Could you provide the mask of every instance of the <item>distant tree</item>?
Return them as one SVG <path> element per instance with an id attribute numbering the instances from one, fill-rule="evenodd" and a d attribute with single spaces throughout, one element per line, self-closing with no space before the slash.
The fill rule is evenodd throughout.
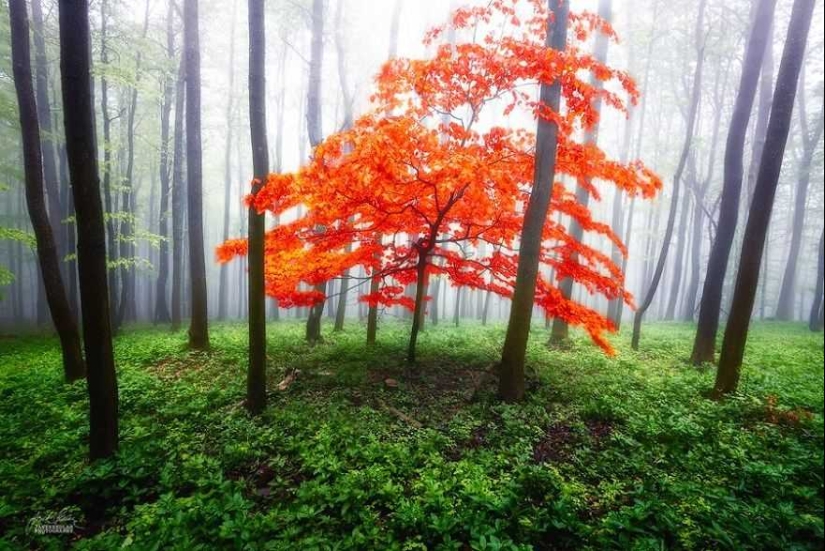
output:
<path id="1" fill-rule="evenodd" d="M 182 319 L 182 311 L 184 270 L 183 265 L 185 254 L 184 233 L 185 205 L 185 181 L 184 176 L 186 159 L 185 159 L 184 136 L 185 101 L 186 91 L 185 80 L 186 58 L 182 56 L 176 79 L 173 151 L 172 185 L 172 258 L 171 311 L 171 329 L 175 331 L 179 330 Z"/>
<path id="2" fill-rule="evenodd" d="M 90 456 L 92 460 L 111 456 L 118 449 L 118 392 L 114 359 L 108 293 L 106 258 L 106 243 L 103 208 L 101 203 L 93 113 L 88 2 L 85 0 L 59 2 L 61 72 L 66 146 L 77 220 L 77 260 L 81 294 L 83 330 L 90 412 Z"/>
<path id="3" fill-rule="evenodd" d="M 678 209 L 678 204 L 681 191 L 683 174 L 691 151 L 697 113 L 701 96 L 703 70 L 705 58 L 704 18 L 707 0 L 700 0 L 694 33 L 695 45 L 697 57 L 693 75 L 685 128 L 685 137 L 679 160 L 673 178 L 673 186 L 671 204 L 664 236 L 658 260 L 645 296 L 634 317 L 632 341 L 631 345 L 634 350 L 638 349 L 643 318 L 652 303 L 662 277 L 670 248 Z"/>
<path id="4" fill-rule="evenodd" d="M 222 235 L 224 240 L 228 239 L 230 234 L 230 208 L 232 204 L 231 191 L 232 184 L 231 147 L 234 138 L 233 131 L 234 88 L 235 74 L 235 32 L 238 0 L 232 0 L 232 11 L 229 34 L 229 42 L 228 79 L 227 83 L 228 89 L 226 101 L 226 127 L 224 147 L 224 206 Z M 225 320 L 228 314 L 228 266 L 221 264 L 219 274 L 218 303 L 217 320 Z"/>
<path id="5" fill-rule="evenodd" d="M 759 0 L 747 43 L 742 73 L 727 138 L 724 162 L 724 177 L 715 238 L 710 252 L 700 305 L 696 335 L 690 360 L 697 365 L 706 362 L 713 362 L 715 358 L 715 344 L 721 311 L 722 294 L 731 249 L 736 231 L 743 175 L 743 154 L 747 130 L 756 93 L 759 76 L 775 9 L 775 0 Z"/>
<path id="6" fill-rule="evenodd" d="M 782 57 L 780 64 L 764 149 L 745 232 L 733 298 L 724 337 L 713 394 L 717 398 L 736 391 L 740 376 L 740 370 L 759 278 L 759 271 L 778 181 L 790 127 L 799 76 L 804 57 L 815 0 L 795 0 Z"/>
<path id="7" fill-rule="evenodd" d="M 814 299 L 811 309 L 809 319 L 809 327 L 811 331 L 822 331 L 823 327 L 822 323 L 823 319 L 822 315 L 823 309 L 823 293 L 825 274 L 825 230 L 822 231 L 819 246 L 819 254 L 816 281 L 816 285 L 814 293 Z"/>
<path id="8" fill-rule="evenodd" d="M 188 205 L 187 206 L 191 292 L 191 318 L 189 332 L 189 346 L 194 349 L 209 349 L 206 276 L 203 229 L 202 154 L 201 131 L 201 86 L 198 0 L 184 0 L 184 52 L 186 63 L 186 140 L 187 188 Z"/>
<path id="9" fill-rule="evenodd" d="M 109 113 L 109 86 L 106 69 L 109 64 L 109 56 L 108 9 L 109 5 L 108 0 L 101 0 L 100 9 L 101 14 L 100 37 L 100 63 L 102 67 L 100 79 L 100 102 L 103 136 L 103 142 L 102 146 L 103 160 L 102 168 L 103 174 L 103 192 L 105 211 L 108 215 L 105 221 L 108 257 L 109 263 L 114 264 L 118 258 L 117 236 L 114 212 L 115 207 L 111 184 L 113 167 L 112 158 L 112 135 L 111 126 L 112 118 Z M 113 270 L 109 278 L 109 305 L 112 310 L 111 315 L 114 321 L 118 304 L 118 270 Z"/>
<path id="10" fill-rule="evenodd" d="M 175 92 L 173 67 L 175 58 L 174 3 L 170 2 L 167 7 L 166 24 L 166 55 L 169 66 L 164 72 L 162 78 L 163 92 L 160 117 L 161 126 L 159 172 L 160 184 L 160 204 L 158 216 L 158 231 L 160 239 L 159 249 L 158 274 L 156 285 L 156 299 L 153 319 L 155 323 L 169 323 L 171 319 L 168 301 L 169 251 L 169 206 L 172 187 L 172 173 L 170 159 L 170 124 L 172 106 Z"/>
<path id="11" fill-rule="evenodd" d="M 45 203 L 44 190 L 44 166 L 41 154 L 41 140 L 37 105 L 32 81 L 28 18 L 25 0 L 10 0 L 9 7 L 12 57 L 14 81 L 17 94 L 22 141 L 27 206 L 37 245 L 37 255 L 50 313 L 61 343 L 64 377 L 68 383 L 85 377 L 85 365 L 81 351 L 79 331 L 68 301 L 61 273 L 56 242 Z M 53 153 L 54 149 L 45 149 Z"/>
<path id="12" fill-rule="evenodd" d="M 812 128 L 808 119 L 805 83 L 805 73 L 803 68 L 800 78 L 800 89 L 797 95 L 797 109 L 802 150 L 797 163 L 797 180 L 791 229 L 791 237 L 787 260 L 780 290 L 776 312 L 776 319 L 784 321 L 792 321 L 794 317 L 794 306 L 796 302 L 796 284 L 800 252 L 802 248 L 803 234 L 813 158 L 823 134 L 823 123 L 825 123 L 825 107 L 820 107 L 818 119 Z"/>

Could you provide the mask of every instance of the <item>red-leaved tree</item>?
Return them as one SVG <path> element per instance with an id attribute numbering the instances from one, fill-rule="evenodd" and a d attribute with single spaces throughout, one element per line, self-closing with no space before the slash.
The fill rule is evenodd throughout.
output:
<path id="1" fill-rule="evenodd" d="M 600 116 L 593 106 L 597 96 L 609 107 L 625 111 L 624 97 L 635 101 L 638 94 L 628 74 L 600 63 L 586 52 L 588 37 L 597 32 L 616 38 L 611 26 L 591 13 L 570 14 L 571 40 L 563 53 L 544 46 L 548 12 L 541 0 L 495 0 L 483 7 L 461 8 L 454 13 L 450 24 L 460 33 L 458 43 L 439 47 L 431 59 L 391 59 L 378 75 L 372 110 L 357 120 L 352 128 L 330 136 L 315 149 L 311 162 L 293 174 L 271 174 L 253 202 L 255 207 L 279 215 L 301 204 L 310 214 L 268 232 L 266 244 L 266 291 L 284 307 L 312 305 L 326 298 L 307 287 L 338 277 L 358 266 L 384 281 L 378 292 L 360 296 L 371 304 L 402 305 L 414 311 L 407 359 L 414 362 L 416 341 L 425 304 L 428 278 L 437 274 L 455 285 L 490 291 L 506 297 L 511 295 L 518 259 L 518 241 L 533 175 L 535 135 L 518 125 L 498 126 L 489 122 L 509 117 L 528 123 L 544 116 L 559 125 L 556 182 L 543 236 L 542 264 L 553 268 L 554 280 L 539 280 L 535 302 L 550 315 L 584 328 L 598 345 L 611 352 L 604 333 L 615 329 L 603 314 L 562 296 L 556 284 L 567 277 L 608 299 L 619 298 L 632 305 L 632 296 L 624 289 L 622 272 L 604 252 L 571 238 L 557 214 L 576 221 L 585 230 L 625 250 L 609 225 L 595 220 L 588 209 L 579 205 L 565 182 L 587 186 L 591 197 L 598 201 L 602 185 L 617 186 L 630 195 L 652 196 L 662 187 L 659 178 L 638 161 L 625 164 L 608 158 L 598 147 L 575 139 Z M 563 110 L 556 114 L 535 99 L 536 84 L 558 81 L 562 84 Z M 231 240 L 217 249 L 221 263 L 246 253 L 246 240 Z M 444 29 L 436 28 L 425 37 L 427 45 L 436 41 Z M 417 285 L 414 300 L 403 292 L 408 284 Z M 589 75 L 607 84 L 603 87 L 593 87 Z M 474 40 L 461 42 L 463 33 Z"/>

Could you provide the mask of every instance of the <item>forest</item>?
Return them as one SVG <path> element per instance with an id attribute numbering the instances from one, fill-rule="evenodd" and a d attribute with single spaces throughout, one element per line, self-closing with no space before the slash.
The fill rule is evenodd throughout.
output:
<path id="1" fill-rule="evenodd" d="M 157 550 L 813 550 L 825 548 L 825 374 L 823 307 L 825 302 L 824 9 L 818 0 L 0 0 L 0 549 Z"/>

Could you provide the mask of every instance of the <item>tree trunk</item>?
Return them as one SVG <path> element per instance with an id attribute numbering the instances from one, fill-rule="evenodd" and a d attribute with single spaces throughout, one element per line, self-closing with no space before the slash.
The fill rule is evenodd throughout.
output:
<path id="1" fill-rule="evenodd" d="M 783 53 L 778 72 L 777 81 L 764 149 L 745 232 L 733 299 L 723 341 L 713 396 L 718 398 L 737 390 L 753 305 L 755 300 L 761 260 L 790 127 L 800 70 L 803 62 L 815 0 L 795 0 Z"/>
<path id="2" fill-rule="evenodd" d="M 431 251 L 419 248 L 419 256 L 416 268 L 416 284 L 415 303 L 412 320 L 412 325 L 408 347 L 407 358 L 408 363 L 414 364 L 416 360 L 416 346 L 418 335 L 420 331 L 424 308 L 426 287 L 427 287 L 426 277 L 428 258 Z"/>
<path id="3" fill-rule="evenodd" d="M 186 149 L 187 177 L 189 254 L 191 289 L 191 307 L 192 311 L 189 332 L 189 346 L 194 349 L 205 350 L 209 348 L 207 295 L 203 227 L 203 216 L 201 122 L 201 89 L 198 0 L 184 0 L 184 45 L 186 64 Z"/>
<path id="4" fill-rule="evenodd" d="M 678 228 L 678 241 L 676 247 L 676 254 L 672 268 L 673 272 L 671 283 L 671 288 L 668 300 L 665 316 L 665 320 L 671 321 L 675 319 L 676 309 L 680 293 L 684 269 L 684 257 L 687 246 L 687 222 L 689 218 L 690 209 L 690 205 L 686 191 L 683 191 L 682 204 Z M 695 178 L 691 178 L 694 185 L 695 185 Z"/>
<path id="5" fill-rule="evenodd" d="M 323 138 L 321 92 L 323 60 L 324 0 L 312 0 L 312 30 L 311 51 L 307 95 L 307 108 L 306 117 L 309 140 L 313 150 L 320 144 Z M 311 343 L 315 343 L 321 339 L 321 322 L 323 314 L 324 304 L 323 300 L 310 308 L 309 314 L 306 326 L 306 340 Z M 315 291 L 325 297 L 327 285 L 325 281 L 315 286 Z M 316 231 L 324 231 L 322 227 Z"/>
<path id="6" fill-rule="evenodd" d="M 171 321 L 167 297 L 169 268 L 169 230 L 168 226 L 171 172 L 169 162 L 170 123 L 172 103 L 174 93 L 173 78 L 171 71 L 163 75 L 163 97 L 161 107 L 161 135 L 159 173 L 160 179 L 160 205 L 158 217 L 158 232 L 160 237 L 158 269 L 156 288 L 155 306 L 153 319 L 154 323 L 167 323 Z M 174 10 L 174 4 L 170 2 L 167 11 L 167 59 L 171 67 L 175 57 Z"/>
<path id="7" fill-rule="evenodd" d="M 801 132 L 802 154 L 798 168 L 797 184 L 789 253 L 781 285 L 776 314 L 777 320 L 788 321 L 793 321 L 793 308 L 796 292 L 796 279 L 798 270 L 799 256 L 802 244 L 811 168 L 815 151 L 823 131 L 823 111 L 821 111 L 816 125 L 811 133 L 808 127 L 807 112 L 807 104 L 805 96 L 805 75 L 803 70 L 800 79 L 798 99 L 799 127 Z"/>
<path id="8" fill-rule="evenodd" d="M 36 251 L 49 310 L 61 343 L 64 377 L 68 383 L 85 377 L 85 366 L 81 351 L 78 329 L 68 301 L 60 269 L 60 263 L 55 237 L 49 219 L 44 194 L 44 165 L 41 153 L 41 139 L 37 106 L 32 80 L 29 38 L 29 26 L 25 0 L 10 0 L 9 8 L 14 82 L 16 89 L 21 127 L 25 178 L 26 202 L 37 245 Z M 49 148 L 44 150 L 54 152 L 49 138 Z M 54 172 L 54 159 L 52 159 L 52 168 Z"/>
<path id="9" fill-rule="evenodd" d="M 183 262 L 185 254 L 184 237 L 184 228 L 185 206 L 184 198 L 185 182 L 184 177 L 185 155 L 184 151 L 185 85 L 185 57 L 182 57 L 178 71 L 175 96 L 175 112 L 174 125 L 172 187 L 172 274 L 171 297 L 171 331 L 179 331 L 182 319 L 183 269 Z"/>
<path id="10" fill-rule="evenodd" d="M 559 318 L 555 318 L 552 325 L 550 341 L 556 344 L 566 341 L 569 337 L 569 328 L 567 322 Z M 604 64 L 607 58 L 609 40 L 606 34 L 599 32 L 596 36 L 594 46 L 594 58 L 600 63 Z M 609 23 L 612 18 L 612 0 L 599 0 L 598 12 L 600 17 Z M 581 185 L 576 186 L 576 198 L 578 203 L 584 207 L 588 207 L 590 197 L 587 188 Z M 598 142 L 599 122 L 597 121 L 594 126 L 585 132 L 585 144 L 594 145 Z M 582 242 L 584 235 L 584 229 L 575 220 L 570 222 L 570 235 L 577 242 Z M 571 299 L 573 288 L 573 279 L 565 278 L 561 282 L 559 287 L 564 299 Z M 603 87 L 603 81 L 592 75 L 590 85 L 599 92 Z M 593 107 L 598 114 L 601 110 L 602 97 L 597 94 Z"/>
<path id="11" fill-rule="evenodd" d="M 108 263 L 115 263 L 118 257 L 117 238 L 114 215 L 115 209 L 111 186 L 112 161 L 111 146 L 111 119 L 109 115 L 108 102 L 108 81 L 105 75 L 106 69 L 109 63 L 108 52 L 108 0 L 101 0 L 100 53 L 100 59 L 102 68 L 101 77 L 101 106 L 103 137 L 103 190 L 105 211 L 108 215 L 105 221 L 108 257 Z M 118 300 L 118 270 L 113 268 L 109 280 L 109 303 L 111 310 L 111 317 L 115 319 Z"/>
<path id="12" fill-rule="evenodd" d="M 820 240 L 818 264 L 814 296 L 809 318 L 809 326 L 810 330 L 815 332 L 823 329 L 821 322 L 821 312 L 823 301 L 823 292 L 825 273 L 825 230 L 823 230 Z"/>
<path id="13" fill-rule="evenodd" d="M 266 406 L 266 312 L 264 262 L 265 214 L 250 206 L 248 219 L 249 233 L 249 293 L 248 297 L 249 307 L 248 329 L 249 333 L 249 359 L 247 379 L 247 409 L 254 414 L 260 413 Z M 249 0 L 249 100 L 250 128 L 254 174 L 253 195 L 258 193 L 263 186 L 269 169 L 268 149 L 266 129 L 265 56 L 265 21 L 264 0 Z"/>
<path id="14" fill-rule="evenodd" d="M 645 313 L 652 303 L 662 276 L 669 251 L 674 228 L 683 173 L 690 153 L 694 131 L 696 116 L 701 96 L 702 73 L 704 64 L 704 17 L 707 0 L 701 0 L 695 28 L 695 35 L 698 58 L 694 72 L 690 103 L 686 123 L 686 132 L 684 144 L 674 176 L 673 194 L 667 224 L 659 258 L 644 300 L 635 314 L 634 318 L 633 333 L 631 345 L 634 350 L 638 349 L 642 322 Z"/>
<path id="15" fill-rule="evenodd" d="M 92 460 L 112 456 L 118 448 L 118 394 L 109 310 L 106 262 L 106 241 L 103 210 L 100 195 L 90 73 L 90 44 L 88 3 L 84 1 L 71 2 L 59 2 L 61 70 L 65 133 L 69 168 L 76 211 L 78 240 L 78 270 L 80 278 L 84 346 L 87 365 L 87 380 L 90 410 L 90 456 Z"/>
<path id="16" fill-rule="evenodd" d="M 550 120 L 539 117 L 537 125 L 536 154 L 533 187 L 526 209 L 521 237 L 519 259 L 510 315 L 499 370 L 499 394 L 503 400 L 510 402 L 521 400 L 524 394 L 524 364 L 536 289 L 543 229 L 547 217 L 555 175 L 556 155 L 558 143 L 558 126 Z M 548 0 L 548 8 L 554 15 L 547 23 L 546 47 L 561 51 L 566 49 L 569 2 L 565 0 Z M 561 95 L 561 83 L 557 81 L 550 84 L 541 84 L 540 101 L 547 108 L 558 114 Z"/>
<path id="17" fill-rule="evenodd" d="M 716 335 L 718 330 L 722 298 L 728 263 L 737 225 L 743 173 L 743 153 L 747 128 L 755 97 L 757 84 L 775 8 L 775 0 L 760 0 L 749 37 L 741 78 L 727 139 L 724 163 L 724 179 L 716 235 L 709 257 L 700 306 L 696 335 L 690 360 L 697 365 L 714 361 Z"/>

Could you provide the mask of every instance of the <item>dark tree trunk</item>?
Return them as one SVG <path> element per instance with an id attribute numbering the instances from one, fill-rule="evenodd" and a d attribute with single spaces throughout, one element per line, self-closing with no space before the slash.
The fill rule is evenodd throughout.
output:
<path id="1" fill-rule="evenodd" d="M 67 290 L 68 298 L 71 310 L 76 324 L 79 317 L 79 306 L 77 278 L 76 255 L 77 250 L 76 243 L 76 223 L 71 223 L 66 225 L 66 254 L 75 256 L 73 260 L 68 261 L 67 274 Z M 60 147 L 59 163 L 60 167 L 60 176 L 67 193 L 64 203 L 66 208 L 65 215 L 66 219 L 75 217 L 74 201 L 71 192 L 71 184 L 68 172 L 68 165 L 66 155 L 66 150 L 65 145 Z"/>
<path id="2" fill-rule="evenodd" d="M 823 301 L 823 291 L 825 275 L 825 231 L 824 229 L 820 239 L 818 264 L 814 296 L 809 318 L 809 327 L 811 331 L 822 331 L 822 316 L 821 316 Z"/>
<path id="3" fill-rule="evenodd" d="M 230 231 L 230 207 L 232 203 L 231 192 L 232 183 L 231 164 L 231 146 L 233 138 L 233 109 L 235 49 L 235 24 L 237 12 L 237 0 L 233 0 L 232 14 L 229 35 L 230 44 L 228 74 L 228 89 L 226 109 L 225 113 L 226 119 L 226 129 L 224 153 L 224 204 L 222 237 L 224 242 L 229 239 Z M 217 320 L 225 320 L 228 315 L 228 285 L 229 265 L 225 263 L 220 265 L 219 272 L 218 311 Z"/>
<path id="4" fill-rule="evenodd" d="M 823 111 L 821 111 L 816 125 L 811 132 L 808 126 L 807 113 L 807 104 L 805 96 L 804 69 L 800 78 L 800 90 L 797 97 L 798 102 L 799 126 L 801 133 L 802 155 L 797 168 L 797 183 L 789 252 L 780 290 L 776 313 L 776 319 L 784 321 L 792 321 L 794 317 L 794 305 L 796 294 L 796 282 L 799 260 L 799 254 L 802 247 L 803 234 L 810 178 L 811 168 L 815 151 L 823 131 Z"/>
<path id="5" fill-rule="evenodd" d="M 248 321 L 249 341 L 249 358 L 247 382 L 247 409 L 254 414 L 260 413 L 266 406 L 266 314 L 264 261 L 265 215 L 251 206 L 249 210 L 249 257 L 249 317 Z M 265 56 L 265 21 L 264 0 L 249 0 L 249 101 L 250 127 L 254 174 L 253 195 L 258 193 L 266 179 L 269 168 L 268 149 L 266 129 Z"/>
<path id="6" fill-rule="evenodd" d="M 783 53 L 779 68 L 767 135 L 745 232 L 731 309 L 724 337 L 713 395 L 718 398 L 737 390 L 748 331 L 759 278 L 759 269 L 790 127 L 799 76 L 804 57 L 815 0 L 795 0 Z"/>
<path id="7" fill-rule="evenodd" d="M 185 254 L 184 233 L 185 204 L 184 200 L 185 182 L 184 177 L 185 155 L 184 151 L 185 85 L 185 58 L 181 58 L 176 84 L 173 150 L 172 193 L 172 260 L 171 311 L 171 329 L 176 332 L 180 329 L 182 317 L 183 273 L 183 262 Z"/>
<path id="8" fill-rule="evenodd" d="M 426 276 L 428 259 L 430 252 L 428 249 L 419 248 L 418 252 L 419 256 L 416 268 L 416 282 L 415 303 L 412 320 L 412 325 L 408 347 L 407 358 L 408 363 L 413 364 L 416 360 L 416 345 L 421 326 L 425 304 L 425 294 L 427 286 Z"/>
<path id="9" fill-rule="evenodd" d="M 747 176 L 747 201 L 744 206 L 747 210 L 750 206 L 761 157 L 764 146 L 768 121 L 770 114 L 773 90 L 774 66 L 773 44 L 774 40 L 774 26 L 772 20 L 764 35 L 765 47 L 761 60 L 761 71 L 758 88 L 759 97 L 749 166 Z M 756 10 L 755 17 L 760 16 L 760 11 Z M 771 1 L 775 6 L 775 0 Z"/>
<path id="10" fill-rule="evenodd" d="M 169 268 L 169 203 L 171 187 L 171 173 L 169 159 L 170 123 L 172 103 L 175 89 L 173 75 L 170 70 L 164 76 L 164 85 L 161 109 L 161 135 L 159 171 L 160 179 L 160 205 L 158 217 L 158 232 L 161 238 L 159 249 L 158 274 L 156 285 L 156 295 L 154 315 L 154 323 L 167 323 L 171 322 L 167 296 Z M 167 58 L 171 67 L 175 57 L 174 10 L 174 4 L 170 2 L 167 11 Z"/>
<path id="11" fill-rule="evenodd" d="M 78 240 L 78 265 L 82 305 L 83 335 L 86 360 L 90 410 L 90 456 L 92 460 L 112 456 L 118 448 L 118 394 L 109 310 L 106 262 L 106 242 L 103 211 L 100 195 L 90 73 L 90 44 L 88 6 L 87 1 L 59 2 L 61 68 L 65 134 L 69 167 L 76 212 Z"/>
<path id="12" fill-rule="evenodd" d="M 62 235 L 61 228 L 62 213 L 65 207 L 61 204 L 56 161 L 56 152 L 52 132 L 52 121 L 48 89 L 48 74 L 43 17 L 41 4 L 41 0 L 31 0 L 32 16 L 36 88 L 37 116 L 40 125 L 43 178 L 46 192 L 48 196 L 47 208 L 53 236 L 58 236 Z M 56 238 L 55 243 L 60 266 L 63 274 L 67 273 L 63 260 L 65 253 L 65 249 L 61 240 Z"/>
<path id="13" fill-rule="evenodd" d="M 550 339 L 551 343 L 559 344 L 569 339 L 569 328 L 567 322 L 559 318 L 553 319 Z M 594 48 L 594 58 L 601 63 L 606 63 L 609 41 L 605 33 L 598 33 L 595 39 Z M 599 0 L 598 14 L 603 20 L 610 22 L 612 18 L 612 0 Z M 580 184 L 576 186 L 576 198 L 578 203 L 587 209 L 590 199 L 588 189 Z M 571 299 L 574 281 L 568 277 L 561 281 L 559 288 L 564 298 Z M 594 144 L 598 143 L 599 122 L 585 132 L 585 144 Z M 575 221 L 570 222 L 570 235 L 577 242 L 582 242 L 584 235 L 584 229 Z M 591 79 L 590 85 L 600 91 L 603 87 L 603 82 L 594 75 Z M 602 100 L 599 94 L 594 101 L 593 109 L 600 113 Z"/>
<path id="14" fill-rule="evenodd" d="M 189 332 L 189 346 L 194 349 L 204 350 L 209 348 L 207 293 L 203 227 L 202 158 L 201 133 L 201 89 L 198 0 L 184 0 L 184 45 L 186 65 L 186 135 L 187 190 L 188 204 L 187 208 L 191 291 L 191 318 Z"/>
<path id="15" fill-rule="evenodd" d="M 716 234 L 709 257 L 700 306 L 696 336 L 690 361 L 697 365 L 714 361 L 716 335 L 718 330 L 724 282 L 737 224 L 743 174 L 743 152 L 748 124 L 755 97 L 759 74 L 767 43 L 775 6 L 775 0 L 760 0 L 749 37 L 741 78 L 727 139 L 724 163 L 724 178 Z"/>
<path id="16" fill-rule="evenodd" d="M 521 400 L 524 394 L 524 364 L 535 296 L 543 228 L 547 217 L 555 175 L 556 155 L 558 143 L 558 125 L 539 116 L 537 127 L 535 171 L 532 191 L 526 209 L 521 237 L 519 259 L 510 315 L 499 370 L 499 394 L 503 400 L 510 402 Z M 548 0 L 548 9 L 556 16 L 548 20 L 546 46 L 561 52 L 566 49 L 569 2 L 565 0 Z M 559 111 L 562 85 L 557 81 L 551 84 L 541 84 L 540 100 L 543 105 L 555 112 Z"/>
<path id="17" fill-rule="evenodd" d="M 634 350 L 638 349 L 643 318 L 653 301 L 665 267 L 673 233 L 678 206 L 678 200 L 682 183 L 683 173 L 690 153 L 694 131 L 696 116 L 701 96 L 702 73 L 704 64 L 704 17 L 707 0 L 701 0 L 695 28 L 695 35 L 698 57 L 693 77 L 690 103 L 687 116 L 685 141 L 674 176 L 673 194 L 665 234 L 657 263 L 649 286 L 645 298 L 634 316 L 633 333 L 631 346 Z"/>
<path id="18" fill-rule="evenodd" d="M 85 377 L 85 367 L 80 345 L 80 338 L 76 322 L 69 304 L 60 270 L 60 264 L 55 237 L 50 224 L 44 194 L 44 166 L 41 154 L 41 139 L 36 99 L 32 81 L 29 39 L 29 26 L 25 0 L 10 0 L 9 7 L 14 81 L 17 95 L 21 128 L 25 178 L 26 202 L 37 245 L 37 255 L 50 313 L 61 343 L 64 377 L 68 383 Z M 49 138 L 49 150 L 53 152 Z M 52 170 L 56 169 L 52 158 Z"/>

